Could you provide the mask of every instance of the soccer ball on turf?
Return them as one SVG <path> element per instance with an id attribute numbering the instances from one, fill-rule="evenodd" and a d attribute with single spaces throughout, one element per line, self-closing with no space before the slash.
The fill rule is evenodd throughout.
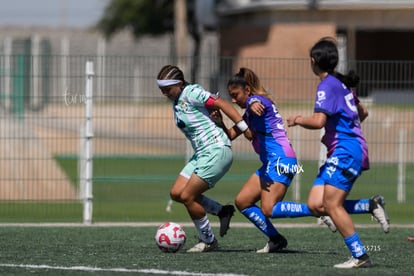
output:
<path id="1" fill-rule="evenodd" d="M 180 250 L 184 246 L 186 239 L 186 234 L 183 227 L 177 223 L 171 222 L 166 222 L 158 227 L 155 236 L 155 240 L 158 247 L 161 251 L 169 253 L 174 253 Z"/>

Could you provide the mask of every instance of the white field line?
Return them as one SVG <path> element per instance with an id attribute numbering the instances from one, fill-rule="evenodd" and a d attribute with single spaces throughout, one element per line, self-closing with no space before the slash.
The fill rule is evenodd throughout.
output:
<path id="1" fill-rule="evenodd" d="M 157 227 L 166 221 L 161 221 L 159 222 L 99 222 L 87 224 L 81 223 L 0 223 L 0 227 Z M 320 225 L 316 223 L 281 223 L 276 225 L 277 228 L 316 228 L 320 227 L 325 228 L 327 227 L 324 225 Z M 232 228 L 254 228 L 253 224 L 246 222 L 232 222 L 231 225 Z M 374 222 L 369 224 L 355 224 L 355 228 L 380 228 L 380 224 Z M 414 228 L 414 224 L 390 224 L 391 228 Z M 183 226 L 188 227 L 195 226 L 190 222 L 176 222 Z M 210 223 L 214 227 L 219 227 L 219 223 Z"/>
<path id="2" fill-rule="evenodd" d="M 201 276 L 244 276 L 243 274 L 211 273 L 196 273 L 184 271 L 173 271 L 154 269 L 138 269 L 116 268 L 104 268 L 84 266 L 72 266 L 68 267 L 62 266 L 37 265 L 28 264 L 0 264 L 0 267 L 18 268 L 29 269 L 39 269 L 57 270 L 76 271 L 99 272 L 137 273 L 147 274 L 170 275 L 178 275 Z"/>

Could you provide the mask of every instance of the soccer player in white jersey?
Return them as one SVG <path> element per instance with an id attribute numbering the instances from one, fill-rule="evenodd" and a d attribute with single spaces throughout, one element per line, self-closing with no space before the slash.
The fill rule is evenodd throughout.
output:
<path id="1" fill-rule="evenodd" d="M 325 129 L 325 134 L 322 139 L 322 143 L 327 147 L 327 159 L 325 163 L 320 169 L 309 195 L 308 204 L 313 213 L 321 215 L 328 214 L 336 226 L 351 254 L 351 258 L 346 262 L 335 265 L 336 268 L 363 268 L 372 266 L 370 258 L 356 231 L 349 213 L 358 213 L 371 212 L 381 225 L 385 233 L 389 231 L 389 220 L 385 212 L 383 197 L 375 196 L 370 199 L 364 199 L 351 201 L 346 199 L 356 180 L 364 170 L 369 169 L 369 164 L 367 144 L 361 129 L 361 122 L 368 115 L 352 90 L 359 83 L 359 77 L 353 72 L 343 75 L 335 71 L 338 61 L 338 53 L 336 42 L 330 38 L 322 38 L 310 49 L 310 60 L 313 73 L 321 79 L 317 89 L 313 115 L 306 117 L 300 115 L 290 116 L 287 121 L 289 126 L 301 126 L 307 129 Z"/>
<path id="2" fill-rule="evenodd" d="M 191 143 L 194 153 L 192 157 L 182 170 L 177 178 L 170 191 L 170 195 L 173 200 L 184 204 L 198 232 L 199 242 L 186 252 L 206 252 L 214 250 L 218 247 L 218 243 L 211 228 L 207 213 L 218 215 L 220 219 L 220 236 L 225 235 L 229 227 L 230 219 L 234 212 L 234 208 L 231 204 L 224 206 L 202 194 L 209 189 L 213 188 L 229 169 L 233 161 L 231 143 L 224 130 L 215 123 L 210 116 L 211 111 L 220 110 L 234 122 L 238 132 L 243 134 L 249 141 L 254 137 L 242 117 L 231 103 L 205 90 L 198 84 L 190 84 L 185 80 L 183 72 L 177 66 L 165 65 L 160 71 L 157 77 L 157 84 L 162 93 L 172 101 L 173 107 L 175 124 Z"/>

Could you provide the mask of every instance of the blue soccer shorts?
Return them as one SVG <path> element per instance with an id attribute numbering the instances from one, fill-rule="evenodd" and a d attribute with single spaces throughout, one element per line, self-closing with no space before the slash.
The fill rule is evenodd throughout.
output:
<path id="1" fill-rule="evenodd" d="M 361 174 L 362 170 L 362 162 L 357 160 L 349 154 L 339 154 L 337 155 L 333 155 L 327 159 L 325 163 L 320 167 L 319 172 L 313 184 L 314 186 L 328 184 L 333 186 L 339 189 L 349 192 L 356 180 Z"/>

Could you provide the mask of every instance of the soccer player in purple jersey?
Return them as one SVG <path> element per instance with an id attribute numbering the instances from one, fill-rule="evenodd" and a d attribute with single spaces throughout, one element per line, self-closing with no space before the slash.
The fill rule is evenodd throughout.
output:
<path id="1" fill-rule="evenodd" d="M 309 195 L 308 206 L 315 215 L 329 215 L 342 237 L 352 256 L 347 262 L 335 265 L 336 268 L 359 268 L 372 266 L 370 258 L 356 231 L 349 213 L 366 213 L 371 212 L 381 225 L 385 233 L 389 231 L 389 220 L 385 212 L 383 196 L 375 196 L 370 199 L 350 200 L 346 199 L 354 183 L 364 170 L 369 169 L 369 164 L 367 144 L 361 129 L 360 121 L 367 117 L 368 113 L 351 89 L 359 83 L 359 77 L 353 72 L 343 75 L 335 71 L 338 61 L 338 51 L 335 41 L 331 38 L 323 38 L 314 45 L 310 51 L 311 67 L 314 73 L 321 80 L 317 88 L 316 98 L 313 116 L 305 117 L 300 115 L 290 116 L 287 121 L 289 127 L 298 125 L 308 129 L 325 129 L 325 134 L 322 139 L 322 143 L 327 147 L 327 160 L 321 167 Z"/>
<path id="2" fill-rule="evenodd" d="M 301 171 L 301 167 L 297 163 L 296 155 L 287 136 L 282 117 L 270 95 L 263 88 L 257 75 L 251 70 L 247 68 L 240 68 L 240 71 L 229 80 L 227 85 L 228 91 L 233 101 L 245 110 L 243 117 L 255 137 L 252 142 L 254 150 L 260 157 L 262 165 L 256 172 L 251 175 L 236 197 L 235 204 L 239 211 L 261 231 L 269 239 L 264 248 L 257 251 L 259 253 L 270 253 L 280 251 L 287 246 L 287 239 L 279 233 L 270 220 L 270 218 L 313 216 L 307 205 L 294 202 L 286 202 L 282 201 L 295 174 Z M 234 127 L 226 130 L 231 141 L 240 135 Z M 226 129 L 220 116 L 217 122 Z M 255 204 L 260 200 L 262 202 L 260 207 Z"/>

